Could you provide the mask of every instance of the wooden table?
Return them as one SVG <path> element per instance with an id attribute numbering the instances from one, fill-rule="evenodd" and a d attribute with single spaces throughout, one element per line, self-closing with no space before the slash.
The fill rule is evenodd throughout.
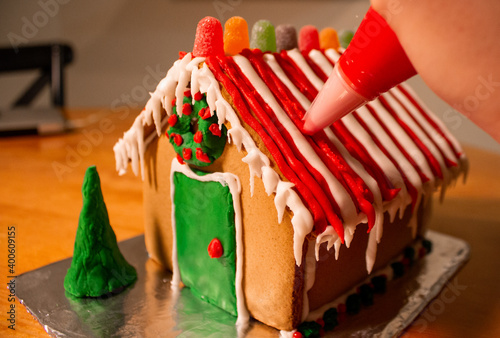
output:
<path id="1" fill-rule="evenodd" d="M 28 136 L 0 138 L 0 177 L 1 181 L 0 208 L 1 269 L 0 306 L 0 336 L 14 333 L 18 336 L 42 336 L 46 335 L 41 325 L 16 300 L 15 333 L 7 327 L 9 306 L 7 284 L 11 274 L 6 265 L 8 258 L 8 228 L 15 225 L 15 247 L 16 251 L 15 274 L 20 274 L 71 256 L 81 204 L 81 186 L 86 167 L 95 164 L 101 177 L 102 189 L 112 225 L 120 241 L 143 233 L 141 180 L 130 172 L 121 177 L 116 173 L 112 147 L 116 141 L 131 124 L 137 112 L 122 111 L 115 113 L 105 110 L 71 111 L 69 118 L 79 123 L 91 122 L 87 126 L 66 134 L 50 136 Z M 453 278 L 448 286 L 422 314 L 407 332 L 407 336 L 452 337 L 489 337 L 500 336 L 500 208 L 500 156 L 473 148 L 465 148 L 472 164 L 467 183 L 457 182 L 457 187 L 448 189 L 446 201 L 441 206 L 437 201 L 430 228 L 468 240 L 472 249 L 472 257 L 469 263 Z"/>

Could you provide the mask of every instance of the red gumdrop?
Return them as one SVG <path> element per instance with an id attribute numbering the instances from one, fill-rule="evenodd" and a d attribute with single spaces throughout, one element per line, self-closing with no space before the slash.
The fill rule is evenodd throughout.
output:
<path id="1" fill-rule="evenodd" d="M 299 33 L 299 38 L 298 45 L 301 52 L 309 53 L 311 50 L 315 49 L 319 50 L 320 48 L 319 34 L 315 26 L 309 25 L 305 25 L 307 26 L 302 27 Z"/>
<path id="2" fill-rule="evenodd" d="M 208 252 L 210 257 L 213 258 L 220 258 L 223 254 L 223 248 L 221 243 L 219 239 L 215 238 L 213 238 L 208 247 Z"/>
<path id="3" fill-rule="evenodd" d="M 197 26 L 196 35 L 193 50 L 193 56 L 199 56 L 203 57 L 210 56 L 224 56 L 223 35 L 223 30 L 220 21 L 215 18 L 208 16 L 199 21 Z"/>
<path id="4" fill-rule="evenodd" d="M 301 332 L 297 331 L 296 330 L 293 334 L 293 338 L 303 338 L 303 336 Z"/>

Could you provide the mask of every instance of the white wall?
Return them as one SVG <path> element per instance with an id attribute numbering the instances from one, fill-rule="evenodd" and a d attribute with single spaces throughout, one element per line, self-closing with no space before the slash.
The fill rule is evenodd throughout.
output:
<path id="1" fill-rule="evenodd" d="M 275 24 L 290 23 L 298 28 L 307 24 L 313 24 L 319 28 L 331 26 L 337 29 L 355 29 L 369 6 L 369 0 L 300 1 L 296 0 L 281 1 L 249 0 L 212 0 L 208 1 L 154 0 L 142 1 L 124 0 L 90 1 L 76 0 L 1 0 L 0 5 L 0 44 L 9 45 L 20 42 L 39 43 L 58 41 L 70 43 L 75 50 L 75 59 L 67 72 L 66 102 L 69 107 L 113 107 L 123 104 L 134 107 L 141 107 L 147 99 L 147 91 L 152 91 L 159 76 L 163 75 L 181 50 L 191 51 L 197 23 L 201 18 L 208 15 L 216 17 L 223 22 L 231 16 L 236 15 L 244 17 L 250 26 L 259 19 L 268 19 Z M 419 78 L 410 81 L 414 88 L 433 111 L 440 116 L 458 138 L 463 142 L 500 152 L 500 145 L 464 118 L 456 113 L 429 91 Z M 8 106 L 35 74 L 6 74 L 0 77 L 0 107 Z M 48 105 L 48 95 L 36 103 Z"/>

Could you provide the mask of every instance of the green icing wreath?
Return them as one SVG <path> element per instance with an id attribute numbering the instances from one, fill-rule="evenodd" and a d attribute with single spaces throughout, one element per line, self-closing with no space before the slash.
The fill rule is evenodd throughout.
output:
<path id="1" fill-rule="evenodd" d="M 168 119 L 169 128 L 166 134 L 176 153 L 178 161 L 202 167 L 210 165 L 222 154 L 227 140 L 227 128 L 223 125 L 219 129 L 218 118 L 215 112 L 211 117 L 205 94 L 197 93 L 194 97 L 194 105 L 192 101 L 190 90 L 187 90 L 184 94 L 183 99 L 182 114 L 178 115 L 175 99 L 172 103 L 173 111 L 172 115 Z"/>

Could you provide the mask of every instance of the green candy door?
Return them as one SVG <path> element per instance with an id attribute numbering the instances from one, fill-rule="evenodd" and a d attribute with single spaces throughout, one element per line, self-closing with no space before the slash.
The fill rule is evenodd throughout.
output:
<path id="1" fill-rule="evenodd" d="M 235 286 L 236 268 L 236 244 L 235 213 L 232 195 L 229 186 L 220 180 L 208 180 L 204 173 L 199 172 L 189 177 L 182 172 L 173 172 L 172 180 L 174 191 L 174 211 L 177 253 L 177 259 L 181 281 L 198 297 L 225 310 L 235 316 L 238 316 Z"/>

